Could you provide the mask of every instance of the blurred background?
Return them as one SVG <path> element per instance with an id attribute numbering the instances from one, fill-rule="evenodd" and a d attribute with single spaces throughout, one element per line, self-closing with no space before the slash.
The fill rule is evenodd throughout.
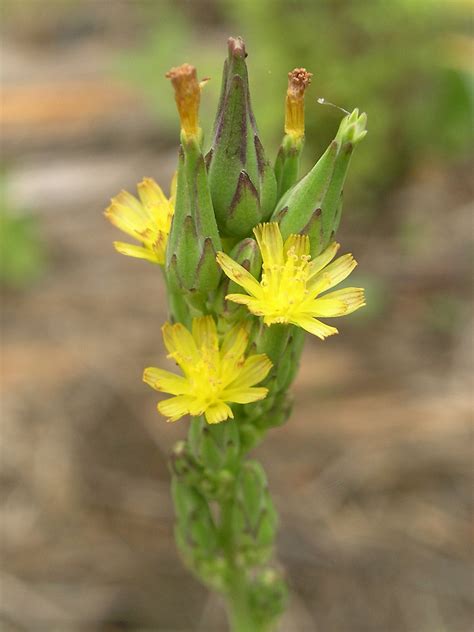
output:
<path id="1" fill-rule="evenodd" d="M 264 463 L 281 520 L 278 555 L 291 587 L 291 601 L 281 629 L 287 632 L 463 632 L 472 629 L 471 510 L 472 437 L 468 428 L 472 399 L 471 303 L 473 50 L 473 0 L 191 0 L 2 0 L 1 93 L 2 148 L 0 182 L 2 321 L 2 513 L 1 630 L 77 632 L 160 631 L 225 631 L 223 605 L 188 575 L 175 552 L 167 460 L 172 444 L 186 433 L 187 422 L 168 426 L 155 412 L 156 394 L 140 382 L 143 366 L 165 366 L 160 329 L 166 313 L 163 283 L 156 267 L 115 254 L 112 243 L 119 235 L 101 213 L 121 187 L 132 191 L 143 176 L 152 176 L 167 190 L 176 162 L 179 129 L 171 88 L 163 76 L 170 66 L 189 61 L 211 79 L 203 93 L 202 124 L 209 136 L 229 34 L 246 39 L 254 109 L 267 150 L 273 157 L 281 137 L 287 71 L 302 65 L 315 74 L 307 95 L 305 167 L 309 168 L 336 132 L 342 113 L 317 103 L 318 96 L 349 110 L 357 106 L 368 113 L 368 135 L 355 153 L 346 193 L 340 241 L 360 262 L 353 284 L 366 286 L 369 306 L 340 323 L 342 334 L 327 341 L 308 340 L 296 384 L 294 414 L 288 425 L 273 431 L 254 455 Z"/>

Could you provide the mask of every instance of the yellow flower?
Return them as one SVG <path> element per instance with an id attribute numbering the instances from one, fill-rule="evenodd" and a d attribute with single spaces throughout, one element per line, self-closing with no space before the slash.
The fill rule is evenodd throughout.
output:
<path id="1" fill-rule="evenodd" d="M 110 206 L 105 210 L 105 216 L 117 227 L 127 234 L 141 242 L 142 246 L 117 241 L 113 243 L 117 251 L 125 255 L 143 259 L 159 264 L 165 265 L 166 247 L 174 210 L 176 191 L 176 175 L 171 182 L 171 195 L 168 200 L 159 186 L 152 178 L 145 178 L 137 185 L 139 200 L 126 191 L 121 191 L 116 197 L 112 198 Z"/>
<path id="2" fill-rule="evenodd" d="M 337 333 L 337 329 L 318 320 L 319 317 L 332 317 L 346 315 L 365 305 L 364 291 L 360 288 L 346 288 L 319 296 L 344 280 L 357 265 L 351 254 L 344 255 L 331 263 L 340 245 L 334 242 L 328 246 L 324 252 L 311 261 L 309 237 L 302 235 L 290 235 L 284 244 L 278 223 L 265 223 L 258 226 L 253 230 L 263 258 L 262 280 L 258 282 L 250 273 L 223 252 L 217 253 L 217 261 L 227 276 L 245 289 L 249 295 L 239 294 L 228 294 L 225 299 L 246 305 L 250 312 L 263 318 L 266 325 L 277 323 L 290 323 L 300 327 L 322 339 Z"/>
<path id="3" fill-rule="evenodd" d="M 228 403 L 246 404 L 265 398 L 268 392 L 267 388 L 254 386 L 266 377 L 272 365 L 266 354 L 252 355 L 246 358 L 244 354 L 248 343 L 248 332 L 246 327 L 242 325 L 235 326 L 226 334 L 220 344 L 214 320 L 210 315 L 193 319 L 192 333 L 180 323 L 175 324 L 165 323 L 162 329 L 164 342 L 169 353 L 168 357 L 173 358 L 182 371 L 184 376 L 179 376 L 165 370 L 153 367 L 146 368 L 142 379 L 154 389 L 174 395 L 158 404 L 158 411 L 171 421 L 175 421 L 187 414 L 198 416 L 204 414 L 208 423 L 218 423 L 228 418 L 233 418 L 233 413 Z"/>

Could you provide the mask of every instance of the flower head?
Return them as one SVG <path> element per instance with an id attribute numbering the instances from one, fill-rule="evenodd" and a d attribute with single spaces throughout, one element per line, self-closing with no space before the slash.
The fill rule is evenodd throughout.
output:
<path id="1" fill-rule="evenodd" d="M 181 127 L 183 132 L 187 138 L 195 138 L 199 136 L 200 132 L 198 117 L 199 110 L 201 89 L 207 79 L 198 82 L 196 68 L 189 64 L 185 63 L 178 67 L 171 68 L 166 74 L 165 77 L 171 80 L 175 93 L 175 98 L 181 123 Z"/>
<path id="2" fill-rule="evenodd" d="M 180 323 L 173 324 L 167 323 L 162 328 L 164 343 L 169 353 L 168 357 L 173 358 L 182 371 L 183 377 L 152 366 L 144 370 L 143 380 L 156 390 L 169 393 L 174 396 L 159 403 L 158 410 L 171 421 L 175 421 L 187 414 L 198 416 L 204 414 L 208 423 L 218 423 L 228 418 L 233 418 L 233 413 L 228 403 L 246 404 L 265 398 L 268 392 L 267 388 L 254 386 L 267 376 L 272 364 L 265 354 L 250 355 L 245 359 L 245 352 L 248 342 L 248 333 L 245 326 L 239 325 L 232 328 L 224 337 L 220 344 L 213 316 L 193 318 L 192 333 Z"/>
<path id="3" fill-rule="evenodd" d="M 277 323 L 290 323 L 300 327 L 322 339 L 337 333 L 337 329 L 318 320 L 319 317 L 332 317 L 346 315 L 365 305 L 364 292 L 362 288 L 347 288 L 321 295 L 345 279 L 357 265 L 351 254 L 347 254 L 330 263 L 335 256 L 340 244 L 333 242 L 318 256 L 311 261 L 309 237 L 305 235 L 290 235 L 284 243 L 278 223 L 265 223 L 258 226 L 253 230 L 263 258 L 262 278 L 260 282 L 241 266 L 223 252 L 218 253 L 217 260 L 226 275 L 246 290 L 248 294 L 230 294 L 226 296 L 227 300 L 246 305 L 250 312 L 263 318 L 266 325 Z"/>
<path id="4" fill-rule="evenodd" d="M 176 190 L 176 177 L 171 184 L 171 197 L 167 199 L 158 184 L 152 178 L 145 178 L 137 185 L 139 200 L 126 191 L 122 191 L 112 199 L 110 205 L 105 212 L 105 216 L 117 227 L 127 234 L 141 242 L 141 246 L 115 241 L 114 246 L 117 251 L 125 255 L 143 259 L 163 265 L 165 261 L 166 247 L 174 210 Z"/>
<path id="5" fill-rule="evenodd" d="M 304 135 L 305 128 L 304 115 L 304 94 L 311 81 L 312 73 L 308 72 L 305 68 L 296 68 L 288 74 L 288 86 L 286 98 L 285 119 L 285 133 L 296 139 L 301 139 Z"/>

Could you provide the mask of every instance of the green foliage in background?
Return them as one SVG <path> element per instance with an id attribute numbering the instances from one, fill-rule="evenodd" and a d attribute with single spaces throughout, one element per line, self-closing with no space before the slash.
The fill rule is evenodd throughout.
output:
<path id="1" fill-rule="evenodd" d="M 10 289 L 19 289 L 27 287 L 41 275 L 45 267 L 45 254 L 38 233 L 38 226 L 35 218 L 17 212 L 8 202 L 5 189 L 5 183 L 0 180 L 0 285 Z"/>
<path id="2" fill-rule="evenodd" d="M 138 43 L 116 59 L 114 69 L 118 76 L 133 85 L 148 98 L 160 126 L 160 138 L 174 145 L 176 136 L 179 132 L 179 124 L 176 119 L 176 110 L 171 88 L 165 78 L 166 72 L 172 67 L 187 61 L 197 67 L 199 78 L 210 77 L 211 81 L 205 86 L 202 97 L 200 119 L 207 141 L 210 142 L 210 135 L 214 114 L 214 103 L 218 100 L 222 67 L 220 52 L 226 40 L 226 34 L 220 38 L 213 36 L 209 38 L 204 36 L 208 27 L 198 21 L 204 17 L 202 12 L 190 13 L 191 5 L 179 6 L 171 0 L 162 0 L 156 3 L 137 3 L 133 6 L 139 20 L 145 24 L 143 35 Z"/>
<path id="3" fill-rule="evenodd" d="M 467 18 L 467 9 L 455 11 L 456 3 L 437 3 L 424 0 L 401 0 L 361 2 L 334 0 L 318 0 L 303 2 L 275 0 L 249 1 L 219 0 L 220 4 L 245 31 L 250 51 L 252 42 L 258 42 L 258 66 L 253 72 L 255 102 L 258 109 L 260 100 L 266 104 L 266 118 L 259 124 L 273 135 L 281 120 L 281 104 L 275 99 L 269 103 L 267 94 L 284 94 L 287 64 L 303 65 L 315 73 L 312 90 L 308 92 L 306 153 L 319 155 L 327 144 L 339 118 L 337 110 L 315 104 L 318 96 L 349 110 L 357 106 L 367 112 L 370 120 L 370 137 L 355 166 L 352 181 L 358 189 L 359 198 L 383 191 L 425 154 L 436 152 L 442 155 L 463 151 L 468 147 L 471 105 L 469 87 L 462 73 L 446 67 L 448 55 L 446 38 L 461 29 L 463 15 Z"/>
<path id="4" fill-rule="evenodd" d="M 163 97 L 165 71 L 172 65 L 187 61 L 196 65 L 201 73 L 212 77 L 203 96 L 202 124 L 209 138 L 210 128 L 206 105 L 214 100 L 221 72 L 215 61 L 214 47 L 221 44 L 218 32 L 240 34 L 245 38 L 252 63 L 250 81 L 255 109 L 261 113 L 257 121 L 264 141 L 276 150 L 282 132 L 287 71 L 302 65 L 314 73 L 313 84 L 308 92 L 306 112 L 306 165 L 312 164 L 332 138 L 342 115 L 337 109 L 317 104 L 318 96 L 349 110 L 358 107 L 369 114 L 370 138 L 360 153 L 349 187 L 351 198 L 360 206 L 374 210 L 382 194 L 425 157 L 456 160 L 469 149 L 473 95 L 468 59 L 462 64 L 453 61 L 450 54 L 450 38 L 461 33 L 469 15 L 467 4 L 459 1 L 411 0 L 372 1 L 320 0 L 216 0 L 183 6 L 164 1 L 145 10 L 148 23 L 153 25 L 143 43 L 119 62 L 120 71 L 149 95 L 162 122 L 168 126 L 172 112 L 170 100 Z M 171 124 L 170 132 L 175 133 L 175 124 Z"/>

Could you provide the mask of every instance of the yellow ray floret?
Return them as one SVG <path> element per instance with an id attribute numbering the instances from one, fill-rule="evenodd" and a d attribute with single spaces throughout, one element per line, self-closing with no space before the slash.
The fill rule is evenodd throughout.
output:
<path id="1" fill-rule="evenodd" d="M 164 342 L 170 357 L 177 363 L 183 374 L 182 376 L 151 366 L 144 371 L 143 380 L 156 390 L 169 393 L 175 396 L 158 403 L 158 411 L 171 421 L 175 421 L 188 414 L 194 416 L 205 415 L 208 423 L 218 423 L 228 418 L 233 418 L 233 413 L 229 403 L 247 404 L 265 398 L 268 392 L 268 388 L 255 386 L 266 377 L 273 365 L 265 354 L 258 354 L 245 357 L 245 352 L 248 342 L 248 331 L 245 325 L 234 326 L 220 342 L 213 317 L 205 316 L 193 319 L 192 333 L 180 323 L 174 324 L 166 323 L 162 329 Z"/>
<path id="2" fill-rule="evenodd" d="M 152 178 L 145 178 L 137 185 L 139 200 L 126 191 L 122 191 L 112 199 L 110 205 L 105 212 L 105 216 L 117 227 L 130 236 L 141 242 L 142 246 L 117 241 L 113 243 L 117 251 L 125 255 L 143 259 L 162 265 L 165 263 L 166 247 L 174 210 L 176 191 L 176 175 L 171 183 L 171 195 L 168 200 L 159 185 Z"/>
<path id="3" fill-rule="evenodd" d="M 320 295 L 344 280 L 357 265 L 351 254 L 344 255 L 332 262 L 339 248 L 339 244 L 333 242 L 318 256 L 311 261 L 309 236 L 291 234 L 284 243 L 278 223 L 264 223 L 257 226 L 254 232 L 263 260 L 262 278 L 260 282 L 222 251 L 217 254 L 217 261 L 226 275 L 244 289 L 248 294 L 228 294 L 225 299 L 245 305 L 254 314 L 262 317 L 266 325 L 277 323 L 290 323 L 300 327 L 322 339 L 337 333 L 337 329 L 320 321 L 318 317 L 332 317 L 346 315 L 365 305 L 364 290 L 360 288 L 347 288 Z"/>

